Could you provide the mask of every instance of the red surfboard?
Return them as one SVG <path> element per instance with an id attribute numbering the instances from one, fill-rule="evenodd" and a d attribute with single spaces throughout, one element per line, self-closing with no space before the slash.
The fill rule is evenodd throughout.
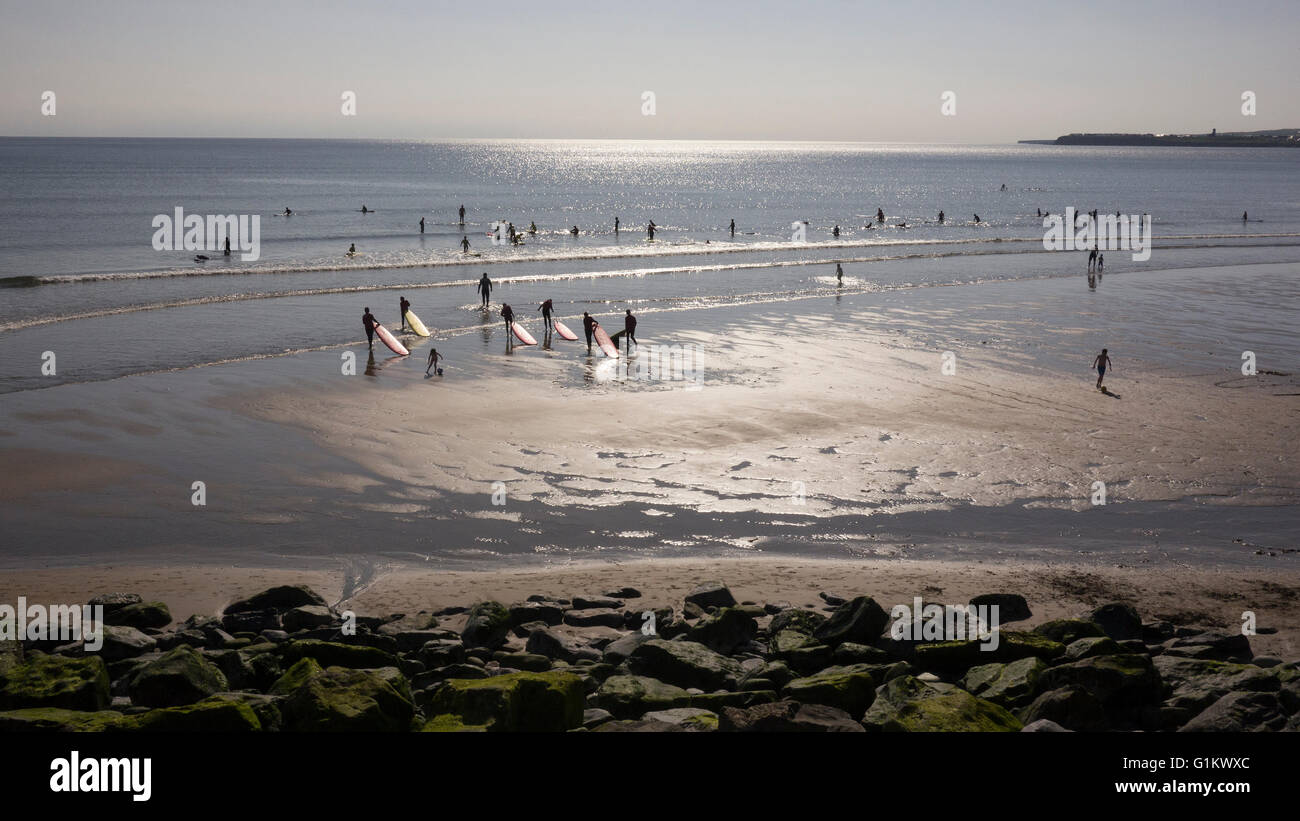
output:
<path id="1" fill-rule="evenodd" d="M 593 335 L 598 345 L 605 354 L 610 357 L 618 357 L 619 353 L 618 349 L 613 343 L 609 336 L 602 327 L 598 325 L 594 330 Z"/>
<path id="2" fill-rule="evenodd" d="M 398 341 L 385 327 L 380 324 L 376 323 L 375 330 L 378 335 L 381 339 L 391 350 L 400 355 L 404 356 L 409 355 L 409 350 Z"/>
<path id="3" fill-rule="evenodd" d="M 537 343 L 534 337 L 521 325 L 517 322 L 513 322 L 511 328 L 514 334 L 523 345 L 536 345 Z"/>
<path id="4" fill-rule="evenodd" d="M 553 324 L 556 331 L 560 337 L 566 340 L 573 341 L 579 340 L 577 336 L 568 327 L 556 319 Z"/>

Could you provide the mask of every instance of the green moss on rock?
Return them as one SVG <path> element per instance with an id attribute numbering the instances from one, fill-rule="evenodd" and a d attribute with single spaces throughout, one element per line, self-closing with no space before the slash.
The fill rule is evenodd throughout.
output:
<path id="1" fill-rule="evenodd" d="M 110 703 L 110 682 L 106 664 L 103 659 L 96 656 L 71 658 L 34 653 L 24 663 L 14 667 L 0 679 L 0 710 L 10 710 L 28 707 L 49 707 L 91 711 L 105 709 Z"/>
<path id="2" fill-rule="evenodd" d="M 563 672 L 520 672 L 483 679 L 453 679 L 443 682 L 430 696 L 428 712 L 435 714 L 452 714 L 460 717 L 465 724 L 487 726 L 491 731 L 562 732 L 581 726 L 584 703 L 583 681 L 580 676 Z"/>
<path id="3" fill-rule="evenodd" d="M 29 708 L 0 712 L 0 733 L 7 732 L 101 732 L 119 729 L 123 718 L 122 713 L 107 710 L 95 711 L 82 711 L 47 707 L 43 708 Z"/>

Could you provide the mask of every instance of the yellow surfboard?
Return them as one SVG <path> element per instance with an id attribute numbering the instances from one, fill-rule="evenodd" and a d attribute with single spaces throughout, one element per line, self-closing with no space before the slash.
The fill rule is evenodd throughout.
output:
<path id="1" fill-rule="evenodd" d="M 407 323 L 415 333 L 422 337 L 429 337 L 431 334 L 421 320 L 412 311 L 408 309 L 406 316 Z"/>

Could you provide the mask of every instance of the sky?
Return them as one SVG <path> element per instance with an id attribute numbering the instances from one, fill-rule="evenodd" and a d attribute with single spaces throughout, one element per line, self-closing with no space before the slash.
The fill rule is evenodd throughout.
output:
<path id="1" fill-rule="evenodd" d="M 699 0 L 633 3 L 398 0 L 245 2 L 0 0 L 0 135 L 379 138 L 383 139 L 520 138 L 810 140 L 987 144 L 1050 138 L 1073 132 L 1208 132 L 1300 127 L 1300 0 L 1025 2 L 876 2 Z M 1242 115 L 1242 93 L 1254 92 L 1256 115 Z M 54 116 L 42 115 L 42 94 L 54 91 Z M 355 116 L 343 114 L 343 93 L 355 93 Z M 653 92 L 654 114 L 645 114 L 644 92 Z M 945 91 L 954 105 L 943 114 Z"/>

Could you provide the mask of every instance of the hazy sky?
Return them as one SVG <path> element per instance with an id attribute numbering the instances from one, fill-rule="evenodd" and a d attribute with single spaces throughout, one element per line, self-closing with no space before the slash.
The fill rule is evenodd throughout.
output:
<path id="1" fill-rule="evenodd" d="M 397 0 L 290 2 L 2 1 L 0 33 L 0 135 L 362 137 L 390 138 L 507 137 L 845 140 L 986 143 L 1052 137 L 1075 131 L 1198 132 L 1300 127 L 1300 0 L 1215 2 L 934 2 L 861 3 L 801 0 L 780 3 L 719 1 L 629 3 Z M 1248 89 L 1257 95 L 1257 117 L 1241 115 L 1241 94 Z M 41 94 L 56 92 L 56 116 L 41 116 Z M 341 115 L 343 91 L 357 94 L 356 117 Z M 956 93 L 956 116 L 941 115 L 941 93 Z M 655 92 L 656 115 L 642 115 L 642 92 Z"/>

